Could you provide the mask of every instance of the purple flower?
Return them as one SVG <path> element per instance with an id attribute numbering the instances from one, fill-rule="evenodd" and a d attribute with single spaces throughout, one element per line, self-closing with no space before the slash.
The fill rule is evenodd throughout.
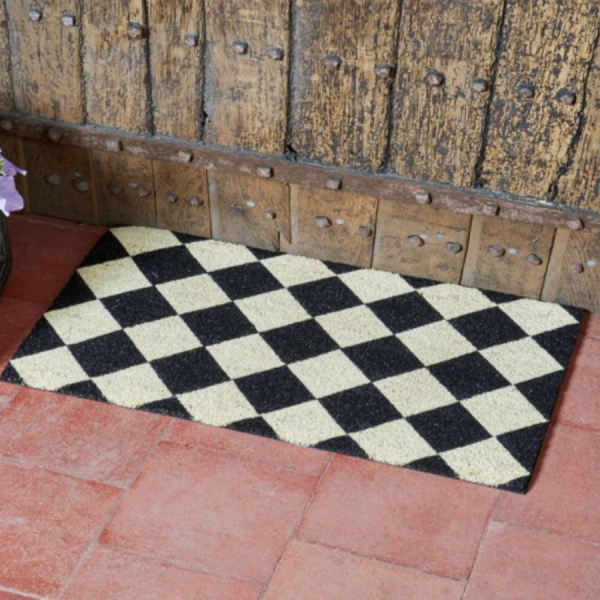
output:
<path id="1" fill-rule="evenodd" d="M 7 177 L 13 177 L 18 174 L 25 175 L 26 171 L 18 167 L 2 156 L 0 152 L 0 175 Z"/>
<path id="2" fill-rule="evenodd" d="M 0 152 L 0 212 L 9 217 L 10 212 L 21 210 L 24 206 L 24 202 L 15 185 L 14 177 L 18 174 L 25 175 L 25 171 L 17 167 L 12 163 L 3 157 Z"/>

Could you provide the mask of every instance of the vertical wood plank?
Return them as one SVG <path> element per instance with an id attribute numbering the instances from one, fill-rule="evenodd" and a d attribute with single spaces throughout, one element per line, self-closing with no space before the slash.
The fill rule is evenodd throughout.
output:
<path id="1" fill-rule="evenodd" d="M 554 236 L 554 229 L 536 224 L 520 223 L 479 216 L 473 216 L 462 281 L 464 285 L 533 298 L 540 297 Z M 539 258 L 538 265 L 533 262 L 534 256 Z"/>
<path id="2" fill-rule="evenodd" d="M 85 11 L 84 34 L 84 66 L 86 86 L 86 104 L 88 121 L 138 133 L 144 133 L 148 131 L 150 108 L 148 102 L 147 87 L 149 80 L 147 57 L 147 25 L 144 20 L 143 0 L 84 0 Z M 129 22 L 142 26 L 142 38 L 131 39 L 127 33 Z"/>
<path id="3" fill-rule="evenodd" d="M 504 0 L 481 0 L 477 2 L 457 2 L 453 0 L 405 0 L 403 3 L 398 52 L 398 69 L 392 125 L 393 131 L 390 159 L 392 169 L 405 176 L 469 187 L 474 183 L 476 165 L 482 142 L 482 135 L 503 9 Z M 427 86 L 426 78 L 432 71 L 442 75 L 441 86 Z M 478 92 L 472 88 L 476 80 L 481 80 L 480 85 L 489 89 Z"/>
<path id="4" fill-rule="evenodd" d="M 150 160 L 116 153 L 93 151 L 92 155 L 99 219 L 99 223 L 107 225 L 119 225 L 126 224 L 137 225 L 156 226 L 155 203 L 155 196 L 153 184 L 152 164 Z"/>
<path id="5" fill-rule="evenodd" d="M 10 50 L 6 7 L 5 0 L 0 0 L 0 110 L 9 111 L 13 108 L 13 95 L 11 69 Z"/>
<path id="6" fill-rule="evenodd" d="M 30 140 L 24 140 L 24 150 L 28 173 L 27 178 L 30 196 L 30 208 L 33 213 L 74 220 L 85 223 L 95 223 L 96 221 L 92 190 L 91 171 L 91 156 L 89 151 L 67 146 L 61 146 Z"/>
<path id="7" fill-rule="evenodd" d="M 294 58 L 292 88 L 291 145 L 300 157 L 336 165 L 376 170 L 383 164 L 387 135 L 388 111 L 395 61 L 395 48 L 399 3 L 394 0 L 373 0 L 369 2 L 352 2 L 297 0 L 296 11 L 293 54 Z M 326 56 L 339 57 L 339 67 L 328 68 L 324 61 Z M 375 66 L 391 68 L 390 77 L 376 75 Z"/>
<path id="8" fill-rule="evenodd" d="M 195 140 L 200 138 L 202 86 L 202 51 L 204 44 L 204 33 L 202 25 L 202 0 L 147 0 L 150 37 L 150 60 L 155 132 L 173 137 Z"/>
<path id="9" fill-rule="evenodd" d="M 480 175 L 480 183 L 523 196 L 552 197 L 555 180 L 568 161 L 577 134 L 585 82 L 591 60 L 599 25 L 599 3 L 595 0 L 570 0 L 564 3 L 553 0 L 507 0 L 507 7 L 503 41 L 497 69 L 497 77 L 491 105 L 487 145 Z"/>
<path id="10" fill-rule="evenodd" d="M 288 186 L 277 182 L 221 171 L 211 171 L 209 175 L 210 197 L 213 236 L 215 239 L 237 243 L 267 250 L 280 250 L 280 236 L 290 239 L 290 223 L 289 190 Z"/>
<path id="11" fill-rule="evenodd" d="M 198 236 L 211 237 L 207 174 L 204 169 L 176 164 L 171 162 L 153 161 L 154 184 L 156 193 L 157 227 L 163 228 Z"/>
<path id="12" fill-rule="evenodd" d="M 284 150 L 288 85 L 289 11 L 289 0 L 210 0 L 206 5 L 206 45 L 205 110 L 206 116 L 204 136 L 206 141 L 225 146 L 233 146 L 268 154 L 282 154 Z M 280 60 L 269 59 L 268 48 L 279 48 L 283 54 Z M 234 42 L 238 43 L 238 53 L 234 48 Z"/>
<path id="13" fill-rule="evenodd" d="M 20 111 L 58 120 L 78 123 L 83 121 L 80 42 L 81 30 L 81 16 L 79 2 L 75 0 L 64 0 L 59 4 L 52 0 L 38 0 L 33 4 L 19 0 L 6 0 L 8 10 L 15 100 L 16 106 Z M 29 15 L 32 6 L 40 10 L 40 17 L 38 21 L 32 20 Z M 62 21 L 63 14 L 73 16 L 72 24 L 65 25 Z"/>

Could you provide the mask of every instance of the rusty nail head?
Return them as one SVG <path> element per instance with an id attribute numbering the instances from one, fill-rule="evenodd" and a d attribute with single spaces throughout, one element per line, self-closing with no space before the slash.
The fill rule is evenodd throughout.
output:
<path id="1" fill-rule="evenodd" d="M 530 264 L 537 266 L 541 265 L 543 261 L 539 256 L 533 253 L 531 254 L 530 254 L 526 257 L 526 261 Z"/>
<path id="2" fill-rule="evenodd" d="M 487 250 L 488 254 L 492 256 L 492 257 L 499 258 L 505 255 L 505 248 L 501 246 L 497 245 L 490 245 Z"/>
<path id="3" fill-rule="evenodd" d="M 364 237 L 369 237 L 372 235 L 373 231 L 371 227 L 369 226 L 363 225 L 358 228 L 358 234 Z"/>
<path id="4" fill-rule="evenodd" d="M 30 7 L 28 15 L 30 20 L 34 22 L 38 22 L 42 20 L 43 14 L 43 10 L 39 7 Z"/>
<path id="5" fill-rule="evenodd" d="M 110 139 L 106 141 L 106 146 L 107 150 L 117 152 L 122 150 L 123 148 L 122 142 L 120 140 Z"/>
<path id="6" fill-rule="evenodd" d="M 109 184 L 109 190 L 114 194 L 119 194 L 122 190 L 122 185 L 118 183 L 114 182 L 113 182 Z"/>
<path id="7" fill-rule="evenodd" d="M 424 240 L 421 236 L 417 235 L 412 235 L 407 237 L 408 242 L 412 245 L 416 247 L 421 247 L 425 245 L 425 241 Z"/>
<path id="8" fill-rule="evenodd" d="M 56 174 L 45 175 L 45 179 L 48 184 L 56 186 L 60 184 L 60 175 Z"/>
<path id="9" fill-rule="evenodd" d="M 323 62 L 324 67 L 330 70 L 335 70 L 340 68 L 341 62 L 341 57 L 334 55 L 328 55 L 324 57 Z"/>
<path id="10" fill-rule="evenodd" d="M 494 216 L 498 214 L 499 210 L 499 206 L 495 203 L 491 202 L 486 202 L 484 205 L 482 210 L 483 214 L 490 216 Z"/>
<path id="11" fill-rule="evenodd" d="M 576 101 L 576 96 L 575 92 L 568 90 L 561 90 L 556 94 L 556 99 L 562 103 L 570 106 L 574 105 Z"/>
<path id="12" fill-rule="evenodd" d="M 259 177 L 266 178 L 272 178 L 273 176 L 273 169 L 270 167 L 262 166 L 264 167 L 258 167 L 256 171 L 256 172 Z"/>
<path id="13" fill-rule="evenodd" d="M 80 177 L 76 177 L 73 182 L 73 184 L 74 188 L 80 192 L 86 192 L 89 190 L 89 186 L 88 182 Z"/>
<path id="14" fill-rule="evenodd" d="M 430 204 L 432 201 L 432 196 L 428 192 L 422 191 L 420 191 L 415 193 L 415 199 L 417 203 L 417 204 L 424 205 Z"/>
<path id="15" fill-rule="evenodd" d="M 572 230 L 580 230 L 584 228 L 584 224 L 582 220 L 580 219 L 573 219 L 567 221 L 567 226 Z"/>
<path id="16" fill-rule="evenodd" d="M 518 94 L 522 99 L 529 100 L 533 99 L 535 96 L 535 87 L 531 84 L 523 83 L 518 86 L 517 91 Z"/>
<path id="17" fill-rule="evenodd" d="M 130 39 L 137 40 L 144 38 L 144 29 L 142 25 L 138 23 L 134 22 L 129 22 L 127 25 L 127 35 Z"/>
<path id="18" fill-rule="evenodd" d="M 62 136 L 62 132 L 60 130 L 53 128 L 52 128 L 48 131 L 47 135 L 48 139 L 49 139 L 54 142 L 57 143 L 61 140 Z"/>
<path id="19" fill-rule="evenodd" d="M 583 273 L 584 269 L 584 268 L 583 264 L 579 263 L 571 263 L 570 265 L 570 269 L 572 273 L 578 274 Z"/>
<path id="20" fill-rule="evenodd" d="M 5 120 L 4 120 L 0 122 L 0 126 L 3 130 L 7 131 L 11 131 L 13 129 L 13 125 L 11 121 Z"/>
<path id="21" fill-rule="evenodd" d="M 175 193 L 171 192 L 170 192 L 166 194 L 165 200 L 171 204 L 177 202 L 178 198 L 178 197 Z"/>
<path id="22" fill-rule="evenodd" d="M 446 243 L 446 250 L 453 254 L 457 254 L 461 252 L 463 248 L 461 244 L 459 243 L 454 242 L 450 242 Z"/>
<path id="23" fill-rule="evenodd" d="M 272 211 L 265 211 L 264 214 L 265 219 L 270 220 L 274 220 L 276 217 L 276 213 Z"/>
<path id="24" fill-rule="evenodd" d="M 315 224 L 317 228 L 327 228 L 331 227 L 332 224 L 330 219 L 326 217 L 322 216 L 318 216 L 315 220 Z"/>
<path id="25" fill-rule="evenodd" d="M 179 151 L 177 154 L 177 160 L 180 162 L 184 163 L 188 163 L 192 161 L 193 159 L 193 155 L 191 152 L 183 151 Z"/>
<path id="26" fill-rule="evenodd" d="M 342 186 L 342 180 L 337 178 L 331 178 L 326 181 L 325 187 L 328 189 L 333 190 L 340 190 Z"/>
<path id="27" fill-rule="evenodd" d="M 63 26 L 68 27 L 74 27 L 76 23 L 76 19 L 75 15 L 69 13 L 65 13 L 61 15 L 61 22 Z"/>
<path id="28" fill-rule="evenodd" d="M 429 71 L 426 76 L 424 80 L 427 86 L 432 87 L 439 87 L 444 84 L 445 78 L 443 74 L 437 71 Z"/>
<path id="29" fill-rule="evenodd" d="M 149 196 L 151 192 L 146 188 L 143 186 L 139 186 L 137 191 L 138 195 L 138 196 L 143 198 Z"/>
<path id="30" fill-rule="evenodd" d="M 267 50 L 267 54 L 268 58 L 275 61 L 279 61 L 283 60 L 284 56 L 284 49 L 278 46 L 270 46 Z"/>
<path id="31" fill-rule="evenodd" d="M 189 204 L 192 206 L 197 207 L 202 205 L 203 204 L 203 200 L 196 197 L 193 197 L 189 199 Z"/>
<path id="32" fill-rule="evenodd" d="M 232 43 L 232 48 L 235 53 L 238 54 L 242 55 L 247 54 L 249 47 L 247 42 L 237 40 Z"/>
<path id="33" fill-rule="evenodd" d="M 382 79 L 390 79 L 393 75 L 394 70 L 392 66 L 387 64 L 377 64 L 374 68 L 374 72 L 376 76 Z"/>
<path id="34" fill-rule="evenodd" d="M 483 93 L 489 90 L 489 82 L 483 78 L 478 77 L 473 79 L 472 86 L 473 91 L 477 93 Z"/>
<path id="35" fill-rule="evenodd" d="M 195 47 L 198 46 L 199 35 L 193 33 L 189 33 L 184 36 L 184 42 L 187 46 L 191 47 Z"/>

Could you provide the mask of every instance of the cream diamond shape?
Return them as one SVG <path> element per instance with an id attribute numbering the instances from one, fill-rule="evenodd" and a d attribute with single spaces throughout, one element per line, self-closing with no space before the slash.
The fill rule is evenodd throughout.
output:
<path id="1" fill-rule="evenodd" d="M 203 241 L 194 242 L 187 244 L 186 247 L 207 272 L 209 272 L 253 262 L 257 262 L 256 257 L 244 246 L 213 240 L 201 240 Z"/>
<path id="2" fill-rule="evenodd" d="M 424 365 L 428 366 L 467 354 L 477 350 L 474 346 L 446 321 L 442 321 L 409 330 L 396 335 Z"/>
<path id="3" fill-rule="evenodd" d="M 479 352 L 513 385 L 558 371 L 562 369 L 561 365 L 548 353 L 529 337 L 521 340 L 492 347 Z"/>
<path id="4" fill-rule="evenodd" d="M 455 284 L 442 284 L 434 286 L 427 287 L 418 291 L 445 319 L 450 319 L 489 308 L 496 306 L 481 292 L 477 289 L 459 286 Z"/>
<path id="5" fill-rule="evenodd" d="M 62 347 L 21 358 L 15 359 L 11 363 L 23 380 L 25 385 L 35 388 L 55 391 L 64 386 L 87 380 L 88 376 L 66 347 Z"/>
<path id="6" fill-rule="evenodd" d="M 379 390 L 396 408 L 404 417 L 410 416 L 455 403 L 455 397 L 431 375 L 427 369 L 420 369 L 408 373 L 391 377 L 374 383 Z"/>
<path id="7" fill-rule="evenodd" d="M 222 290 L 214 281 L 210 275 L 203 274 L 156 285 L 157 289 L 168 301 L 178 314 L 183 314 L 224 304 L 230 301 L 229 297 Z"/>
<path id="8" fill-rule="evenodd" d="M 340 347 L 347 347 L 369 341 L 392 335 L 392 333 L 375 315 L 369 308 L 364 305 L 320 316 L 315 319 L 337 343 Z"/>
<path id="9" fill-rule="evenodd" d="M 413 287 L 399 275 L 387 272 L 367 269 L 361 269 L 342 274 L 339 277 L 357 296 L 362 302 L 369 303 L 399 295 L 409 293 L 414 291 Z"/>
<path id="10" fill-rule="evenodd" d="M 472 482 L 492 486 L 498 486 L 509 482 L 515 479 L 529 475 L 528 471 L 517 461 L 511 455 L 494 437 L 483 441 L 442 453 L 440 455 L 461 479 Z"/>
<path id="11" fill-rule="evenodd" d="M 186 324 L 178 317 L 170 317 L 139 325 L 126 329 L 125 332 L 148 362 L 150 361 L 198 348 L 202 345 Z"/>
<path id="12" fill-rule="evenodd" d="M 120 330 L 120 326 L 100 301 L 92 301 L 65 308 L 47 312 L 45 317 L 65 344 L 74 344 Z"/>
<path id="13" fill-rule="evenodd" d="M 286 287 L 302 284 L 334 276 L 334 274 L 322 261 L 310 258 L 287 254 L 263 260 L 262 263 L 280 283 Z"/>
<path id="14" fill-rule="evenodd" d="M 415 460 L 436 455 L 435 451 L 414 429 L 406 420 L 398 420 L 374 427 L 367 430 L 351 434 L 352 438 L 358 443 L 371 459 L 394 465 L 405 465 Z"/>
<path id="15" fill-rule="evenodd" d="M 254 334 L 206 347 L 208 351 L 218 363 L 228 376 L 233 379 L 283 366 L 283 363 L 267 343 L 258 334 Z"/>
<path id="16" fill-rule="evenodd" d="M 297 376 L 315 398 L 321 398 L 345 390 L 365 384 L 369 381 L 361 371 L 344 355 L 342 351 L 338 350 L 289 365 L 290 370 Z"/>
<path id="17" fill-rule="evenodd" d="M 282 440 L 301 445 L 313 445 L 330 438 L 346 435 L 344 431 L 321 405 L 318 401 L 311 401 L 263 415 L 264 418 Z"/>
<path id="18" fill-rule="evenodd" d="M 149 364 L 143 364 L 98 377 L 92 379 L 109 402 L 121 406 L 132 408 L 151 402 L 171 398 L 169 391 Z"/>
<path id="19" fill-rule="evenodd" d="M 261 332 L 303 321 L 310 319 L 310 315 L 306 311 L 295 299 L 288 290 L 284 289 L 258 295 L 239 300 L 235 302 L 238 307 L 250 321 L 254 325 L 257 330 Z"/>
<path id="20" fill-rule="evenodd" d="M 514 387 L 507 387 L 467 399 L 462 402 L 462 406 L 468 410 L 484 427 L 488 432 L 495 436 L 526 427 L 546 422 L 546 420 L 524 396 Z"/>
<path id="21" fill-rule="evenodd" d="M 499 308 L 521 327 L 527 334 L 532 336 L 565 326 L 577 324 L 578 321 L 559 305 L 541 302 L 536 300 L 528 299 L 522 299 L 507 303 L 499 305 Z"/>
<path id="22" fill-rule="evenodd" d="M 128 227 L 113 228 L 111 231 L 128 252 L 132 256 L 148 252 L 181 245 L 181 243 L 174 234 L 166 230 L 136 226 Z"/>
<path id="23" fill-rule="evenodd" d="M 214 426 L 225 426 L 233 422 L 258 416 L 257 412 L 233 382 L 230 381 L 199 390 L 180 395 L 178 399 L 195 420 Z"/>
<path id="24" fill-rule="evenodd" d="M 138 268 L 132 258 L 123 258 L 96 265 L 81 268 L 77 271 L 98 299 L 149 287 L 152 285 Z"/>

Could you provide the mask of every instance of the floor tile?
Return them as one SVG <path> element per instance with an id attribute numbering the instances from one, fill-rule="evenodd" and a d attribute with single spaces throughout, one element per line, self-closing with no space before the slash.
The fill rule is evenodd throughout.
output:
<path id="1" fill-rule="evenodd" d="M 19 394 L 3 412 L 0 421 L 0 453 L 6 456 L 17 458 L 39 466 L 64 470 L 77 476 L 122 486 L 128 485 L 137 473 L 166 423 L 166 419 L 154 414 L 123 409 L 91 401 L 74 398 L 52 393 L 23 388 Z"/>
<path id="2" fill-rule="evenodd" d="M 498 492 L 491 489 L 366 461 L 336 456 L 322 480 L 317 494 L 310 506 L 299 532 L 300 539 L 343 549 L 365 556 L 379 558 L 447 577 L 464 578 L 468 577 L 483 532 Z"/>
<path id="3" fill-rule="evenodd" d="M 556 418 L 559 422 L 572 425 L 600 431 L 600 362 L 600 339 L 582 338 L 578 341 L 577 353 L 569 367 L 564 380 L 559 401 L 556 412 Z"/>
<path id="4" fill-rule="evenodd" d="M 20 388 L 14 385 L 2 382 L 0 382 L 0 410 L 5 406 L 15 397 L 18 392 Z"/>
<path id="5" fill-rule="evenodd" d="M 41 304 L 16 300 L 6 297 L 0 297 L 0 331 L 5 334 L 12 334 L 16 337 L 21 337 L 27 333 L 38 319 L 44 312 L 45 306 Z"/>
<path id="6" fill-rule="evenodd" d="M 319 598 L 330 600 L 376 600 L 398 598 L 412 598 L 458 600 L 462 597 L 464 583 L 439 577 L 372 559 L 365 558 L 317 545 L 298 542 L 293 542 L 287 549 L 267 590 L 263 600 L 313 600 Z"/>
<path id="7" fill-rule="evenodd" d="M 600 338 L 600 314 L 594 314 L 586 313 L 584 317 L 582 327 L 582 331 L 585 336 L 596 338 Z"/>
<path id="8" fill-rule="evenodd" d="M 3 591 L 0 590 L 0 600 L 26 600 L 31 597 L 30 596 L 26 596 L 19 594 L 15 594 L 11 592 L 7 592 Z"/>
<path id="9" fill-rule="evenodd" d="M 331 458 L 330 453 L 310 448 L 306 448 L 275 440 L 205 425 L 198 423 L 181 420 L 172 420 L 165 433 L 164 439 L 175 443 L 199 447 L 217 452 L 236 455 L 243 459 L 269 463 L 293 470 L 317 476 L 321 474 Z"/>
<path id="10" fill-rule="evenodd" d="M 102 543 L 175 562 L 180 565 L 202 569 L 212 573 L 263 583 L 269 578 L 316 485 L 317 478 L 263 463 L 245 462 L 213 452 L 162 442 L 153 454 L 101 538 Z"/>
<path id="11" fill-rule="evenodd" d="M 568 538 L 494 522 L 490 528 L 467 588 L 465 600 L 547 600 L 558 599 L 580 600 L 597 598 L 600 587 L 600 547 Z"/>
<path id="12" fill-rule="evenodd" d="M 204 598 L 214 600 L 253 600 L 259 597 L 261 590 L 261 585 L 221 578 L 196 571 L 187 570 L 113 549 L 100 546 L 95 548 L 86 558 L 62 596 L 60 600 L 163 600 L 169 598 L 180 600 Z"/>
<path id="13" fill-rule="evenodd" d="M 495 511 L 495 517 L 499 520 L 545 530 L 560 534 L 568 535 L 595 542 L 600 542 L 600 511 L 597 504 L 600 494 L 600 434 L 569 427 L 557 425 L 551 431 L 532 484 L 528 492 L 523 496 L 507 493 L 502 493 Z"/>
<path id="14" fill-rule="evenodd" d="M 41 595 L 52 595 L 63 586 L 67 578 L 75 568 L 83 552 L 95 537 L 113 509 L 122 492 L 117 488 L 98 483 L 85 481 L 35 468 L 22 468 L 0 461 L 0 541 L 0 586 L 26 594 Z"/>

